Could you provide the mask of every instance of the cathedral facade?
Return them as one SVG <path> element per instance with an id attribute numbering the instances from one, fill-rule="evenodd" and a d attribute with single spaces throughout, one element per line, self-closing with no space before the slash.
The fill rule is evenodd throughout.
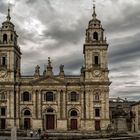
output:
<path id="1" fill-rule="evenodd" d="M 108 74 L 109 74 L 107 56 L 108 45 L 104 33 L 104 29 L 102 28 L 101 21 L 96 18 L 95 7 L 93 7 L 93 11 L 92 18 L 89 22 L 86 32 L 85 42 L 83 46 L 84 64 L 81 68 L 79 75 L 66 75 L 64 71 L 64 66 L 60 64 L 60 70 L 58 75 L 53 74 L 53 69 L 50 58 L 48 58 L 48 63 L 45 70 L 44 70 L 43 74 L 40 74 L 40 67 L 37 65 L 35 68 L 35 74 L 26 76 L 20 74 L 21 68 L 21 54 L 20 48 L 18 44 L 18 36 L 15 30 L 14 25 L 11 21 L 10 12 L 8 8 L 8 13 L 6 21 L 3 22 L 0 31 L 0 129 L 11 129 L 15 124 L 18 129 L 36 129 L 40 128 L 44 130 L 63 130 L 61 131 L 75 130 L 84 131 L 82 130 L 94 131 L 105 130 L 110 122 L 109 119 L 109 85 L 112 83 L 109 81 Z"/>

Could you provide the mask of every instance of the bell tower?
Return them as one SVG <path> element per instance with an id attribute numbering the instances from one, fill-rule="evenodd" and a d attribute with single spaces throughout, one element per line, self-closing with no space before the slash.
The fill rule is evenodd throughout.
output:
<path id="1" fill-rule="evenodd" d="M 109 80 L 108 75 L 109 71 L 108 68 L 107 55 L 108 45 L 104 34 L 104 30 L 99 19 L 97 19 L 95 9 L 95 4 L 93 7 L 93 11 L 92 18 L 89 22 L 88 27 L 86 30 L 86 37 L 85 42 L 83 47 L 84 61 L 84 73 L 85 93 L 84 95 L 86 100 L 85 110 L 89 110 L 86 113 L 85 118 L 89 119 L 92 115 L 94 121 L 92 122 L 94 126 L 93 125 L 94 130 L 106 130 L 109 123 L 109 86 L 111 83 Z"/>
<path id="2" fill-rule="evenodd" d="M 8 11 L 7 20 L 2 23 L 2 27 L 0 29 L 0 80 L 3 81 L 7 81 L 11 82 L 13 81 L 15 76 L 20 75 L 20 71 L 21 55 L 20 49 L 17 42 L 18 34 L 17 36 L 16 32 L 14 28 L 14 24 L 10 21 L 11 19 L 10 14 L 10 10 L 8 7 Z"/>
<path id="3" fill-rule="evenodd" d="M 92 18 L 89 22 L 88 27 L 86 30 L 86 36 L 85 43 L 83 48 L 85 68 L 85 81 L 97 81 L 102 79 L 103 80 L 107 80 L 108 82 L 108 74 L 107 57 L 107 53 L 108 45 L 106 41 L 106 39 L 104 35 L 104 29 L 102 28 L 101 21 L 96 18 L 95 5 L 93 7 L 93 11 Z"/>

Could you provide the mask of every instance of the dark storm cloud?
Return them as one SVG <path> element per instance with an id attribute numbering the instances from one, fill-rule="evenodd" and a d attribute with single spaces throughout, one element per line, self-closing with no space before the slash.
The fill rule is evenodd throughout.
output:
<path id="1" fill-rule="evenodd" d="M 125 72 L 129 70 L 129 71 L 133 71 L 140 68 L 140 64 L 136 66 L 135 64 L 135 67 L 130 67 L 131 64 L 119 65 L 119 67 L 117 63 L 115 68 L 115 64 L 112 68 L 111 66 L 113 65 L 109 66 L 111 67 L 110 70 L 112 73 L 117 72 Z"/>
<path id="2" fill-rule="evenodd" d="M 136 86 L 134 88 L 134 86 L 130 88 L 129 87 L 129 92 L 128 90 L 124 91 L 121 91 L 122 96 L 123 95 L 128 95 L 126 96 L 131 95 L 133 96 L 133 94 L 138 94 L 140 90 L 140 87 Z M 126 88 L 127 88 L 127 87 L 126 86 Z M 139 97 L 140 99 L 140 96 Z"/>
<path id="3" fill-rule="evenodd" d="M 84 17 L 81 17 L 76 23 L 71 25 L 70 27 L 69 25 L 69 29 L 64 25 L 63 27 L 61 21 L 57 21 L 51 25 L 49 29 L 45 31 L 44 31 L 43 35 L 47 38 L 51 38 L 52 39 L 57 40 L 57 41 L 56 45 L 53 45 L 53 46 L 50 44 L 51 45 L 46 48 L 49 49 L 58 49 L 60 47 L 67 47 L 69 46 L 64 44 L 73 44 L 73 46 L 76 45 L 82 40 L 84 41 L 85 33 L 86 24 L 83 20 L 82 18 Z M 82 48 L 82 43 L 81 46 Z M 45 47 L 44 50 L 46 47 L 45 45 Z"/>
<path id="4" fill-rule="evenodd" d="M 45 35 L 50 37 L 56 40 L 60 40 L 59 41 L 64 43 L 67 42 L 67 43 L 70 42 L 75 44 L 80 41 L 82 36 L 84 35 L 84 31 L 82 27 L 78 25 L 80 25 L 80 22 L 78 22 L 77 25 L 73 25 L 73 28 L 75 29 L 68 30 L 64 28 L 66 27 L 62 27 L 61 28 L 60 23 L 56 25 L 55 24 L 48 30 L 50 31 L 46 31 L 45 34 Z"/>
<path id="5" fill-rule="evenodd" d="M 66 73 L 68 72 L 69 74 L 71 72 L 72 74 L 72 71 L 78 70 L 80 73 L 80 68 L 81 68 L 83 64 L 83 60 L 82 55 L 80 55 L 76 53 L 75 53 L 73 54 L 72 54 L 69 56 L 59 58 L 59 60 L 56 60 L 55 63 L 60 65 L 60 62 L 64 62 L 62 63 L 65 67 Z"/>
<path id="6" fill-rule="evenodd" d="M 27 5 L 28 4 L 32 4 L 36 3 L 37 0 L 26 0 Z"/>
<path id="7" fill-rule="evenodd" d="M 124 38 L 124 40 L 128 40 L 128 43 L 125 43 L 121 44 L 121 43 L 117 46 L 118 45 L 112 47 L 118 47 L 118 48 L 115 52 L 115 50 L 113 51 L 112 49 L 112 51 L 109 55 L 111 64 L 112 63 L 119 63 L 119 62 L 121 63 L 127 61 L 133 61 L 138 58 L 139 58 L 140 50 L 140 40 L 136 39 L 140 37 L 140 34 L 136 34 L 136 35 L 132 37 L 129 39 L 130 38 Z M 131 43 L 130 40 L 130 39 L 131 39 Z"/>
<path id="8" fill-rule="evenodd" d="M 65 56 L 55 60 L 50 60 L 52 61 L 52 65 L 54 74 L 58 74 L 59 72 L 59 67 L 61 64 L 65 66 L 64 67 L 65 74 L 69 74 L 69 75 L 74 73 L 75 75 L 75 71 L 79 71 L 77 72 L 80 73 L 80 68 L 82 67 L 83 63 L 83 58 L 78 54 L 74 53 L 76 54 L 72 54 L 69 56 Z M 26 67 L 26 70 L 23 66 L 23 73 L 26 74 L 32 75 L 34 72 L 34 68 L 37 64 L 39 65 L 41 70 L 41 74 L 43 74 L 44 66 L 46 67 L 48 62 L 47 63 L 48 57 L 47 55 L 46 58 L 42 59 L 38 56 L 40 55 L 35 53 L 37 52 L 33 51 L 30 53 L 26 52 L 24 56 L 25 57 L 24 60 L 26 61 L 25 63 Z M 29 65 L 27 64 L 26 63 L 27 62 L 30 63 Z M 36 57 L 38 57 L 38 60 L 36 60 Z M 31 54 L 32 53 L 32 56 L 30 56 Z"/>
<path id="9" fill-rule="evenodd" d="M 138 78 L 137 74 L 131 74 L 131 76 L 128 72 L 128 74 L 124 75 L 126 74 L 121 75 L 117 74 L 119 75 L 113 77 L 112 75 L 112 79 L 113 78 L 117 80 L 117 79 L 121 79 L 120 80 L 134 78 L 134 79 Z"/>
<path id="10" fill-rule="evenodd" d="M 121 13 L 119 18 L 119 14 L 118 17 L 118 18 L 113 20 L 109 20 L 107 24 L 108 25 L 105 25 L 107 31 L 111 33 L 113 32 L 115 33 L 128 31 L 129 28 L 130 31 L 137 30 L 138 27 L 139 29 L 140 14 L 139 16 L 140 11 L 139 6 L 140 8 L 140 4 L 139 2 L 136 6 L 135 4 L 135 8 L 132 4 L 127 4 L 122 8 L 124 8 Z"/>
<path id="11" fill-rule="evenodd" d="M 4 0 L 1 0 L 0 3 L 0 13 L 4 13 L 3 14 L 7 13 L 7 9 L 8 7 Z"/>
<path id="12" fill-rule="evenodd" d="M 83 45 L 85 38 L 85 29 L 87 28 L 88 22 L 91 18 L 92 12 L 92 7 L 91 2 L 87 2 L 80 0 L 67 1 L 63 0 L 27 0 L 23 1 L 15 1 L 15 4 L 11 11 L 12 20 L 15 25 L 15 29 L 19 37 L 19 44 L 23 53 L 22 58 L 22 73 L 27 74 L 34 75 L 34 67 L 38 64 L 41 68 L 41 75 L 47 62 L 48 57 L 49 55 L 52 59 L 53 70 L 55 74 L 59 74 L 59 68 L 60 64 L 64 64 L 65 74 L 75 74 L 80 73 L 80 69 L 83 64 L 83 56 L 82 51 Z M 140 86 L 140 77 L 138 74 L 140 67 L 140 30 L 139 26 L 140 20 L 140 4 L 139 0 L 135 1 L 135 3 L 129 1 L 111 0 L 106 1 L 98 0 L 96 8 L 97 16 L 101 21 L 103 26 L 106 31 L 109 44 L 109 56 L 110 78 L 112 82 L 111 86 L 110 95 L 113 96 L 129 97 L 129 99 L 133 99 L 140 98 L 138 92 L 140 89 L 136 86 Z M 5 0 L 0 0 L 0 12 L 2 16 L 0 19 L 7 15 L 7 6 Z M 35 25 L 34 21 L 29 22 L 30 18 L 34 19 L 34 20 L 39 22 L 40 27 Z M 104 8 L 104 14 L 103 11 L 100 7 Z M 115 10 L 114 5 L 115 5 L 117 10 Z M 91 10 L 84 10 L 89 8 Z M 38 29 L 41 32 L 37 32 Z M 21 11 L 20 9 L 25 9 Z"/>

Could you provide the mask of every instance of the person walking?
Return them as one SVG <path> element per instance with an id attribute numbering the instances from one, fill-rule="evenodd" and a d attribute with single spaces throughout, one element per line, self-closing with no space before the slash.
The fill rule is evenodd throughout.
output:
<path id="1" fill-rule="evenodd" d="M 33 137 L 33 131 L 31 129 L 30 133 L 30 137 Z"/>
<path id="2" fill-rule="evenodd" d="M 38 131 L 39 137 L 41 134 L 41 129 L 39 127 Z"/>

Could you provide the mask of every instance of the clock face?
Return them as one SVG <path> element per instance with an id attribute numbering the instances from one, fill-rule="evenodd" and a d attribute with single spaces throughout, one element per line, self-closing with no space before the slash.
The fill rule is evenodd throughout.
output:
<path id="1" fill-rule="evenodd" d="M 7 71 L 5 70 L 0 70 L 0 78 L 5 78 L 7 75 Z"/>
<path id="2" fill-rule="evenodd" d="M 98 70 L 94 70 L 94 74 L 95 76 L 99 76 L 100 75 L 100 71 Z"/>

